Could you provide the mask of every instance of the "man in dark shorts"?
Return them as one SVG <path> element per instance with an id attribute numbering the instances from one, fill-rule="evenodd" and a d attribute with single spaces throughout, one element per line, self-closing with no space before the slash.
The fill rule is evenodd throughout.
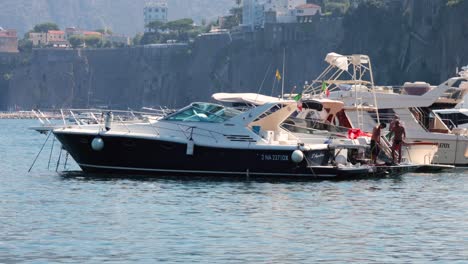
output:
<path id="1" fill-rule="evenodd" d="M 393 163 L 395 163 L 395 152 L 398 151 L 398 164 L 401 163 L 401 157 L 402 157 L 401 153 L 401 149 L 403 142 L 403 141 L 406 137 L 406 133 L 405 129 L 401 124 L 401 123 L 398 119 L 396 122 L 395 120 L 395 125 L 391 131 L 391 135 L 390 137 L 393 135 L 392 155 Z"/>
<path id="2" fill-rule="evenodd" d="M 399 121 L 399 116 L 395 114 L 389 125 L 389 131 L 392 131 L 395 126 L 396 121 Z"/>
<path id="3" fill-rule="evenodd" d="M 371 159 L 374 164 L 376 164 L 377 158 L 380 152 L 380 147 L 379 147 L 381 136 L 381 130 L 386 128 L 386 124 L 382 123 L 383 124 L 379 124 L 373 128 L 373 130 L 370 144 L 371 148 Z"/>

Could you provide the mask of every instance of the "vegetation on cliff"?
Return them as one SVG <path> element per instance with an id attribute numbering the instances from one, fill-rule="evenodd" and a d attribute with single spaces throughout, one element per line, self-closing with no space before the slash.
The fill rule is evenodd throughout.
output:
<path id="1" fill-rule="evenodd" d="M 447 4 L 448 6 L 452 6 L 457 5 L 463 2 L 464 1 L 466 0 L 447 0 Z"/>
<path id="2" fill-rule="evenodd" d="M 54 21 L 63 26 L 77 26 L 90 29 L 99 28 L 111 28 L 122 34 L 133 36 L 144 29 L 143 10 L 144 5 L 147 0 L 32 0 L 0 0 L 0 26 L 17 29 L 22 35 L 40 21 Z M 174 20 L 186 17 L 190 17 L 199 24 L 204 19 L 211 21 L 215 20 L 219 15 L 227 13 L 233 4 L 233 0 L 168 0 L 169 10 L 169 20 Z"/>
<path id="3" fill-rule="evenodd" d="M 32 31 L 32 32 L 39 33 L 45 33 L 49 31 L 50 30 L 60 30 L 58 25 L 54 23 L 50 22 L 45 22 L 47 23 L 43 23 L 35 25 Z"/>
<path id="4" fill-rule="evenodd" d="M 139 36 L 133 39 L 135 45 L 141 44 L 140 45 L 161 43 L 174 42 L 187 42 L 206 30 L 204 26 L 196 26 L 193 20 L 188 18 L 176 20 L 165 23 L 158 21 L 154 21 L 145 26 L 149 30 L 139 40 Z"/>

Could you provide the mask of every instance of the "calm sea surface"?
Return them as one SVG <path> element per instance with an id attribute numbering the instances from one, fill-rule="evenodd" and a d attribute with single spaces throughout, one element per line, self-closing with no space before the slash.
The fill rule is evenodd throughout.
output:
<path id="1" fill-rule="evenodd" d="M 468 263 L 468 170 L 461 169 L 454 172 L 442 174 L 410 174 L 395 178 L 342 182 L 287 182 L 223 181 L 162 179 L 144 180 L 118 179 L 110 180 L 86 179 L 79 173 L 64 177 L 55 172 L 58 150 L 55 145 L 49 171 L 48 167 L 51 145 L 47 145 L 31 173 L 27 172 L 46 137 L 26 128 L 37 123 L 31 120 L 0 120 L 0 263 L 153 263 L 157 262 L 200 263 L 344 263 Z M 75 171 L 79 168 L 69 162 Z"/>

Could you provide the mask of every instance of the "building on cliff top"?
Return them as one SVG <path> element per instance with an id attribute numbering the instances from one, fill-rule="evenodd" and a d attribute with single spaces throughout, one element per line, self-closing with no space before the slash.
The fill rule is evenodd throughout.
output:
<path id="1" fill-rule="evenodd" d="M 146 1 L 143 12 L 144 18 L 144 24 L 145 26 L 149 24 L 150 23 L 154 21 L 159 21 L 165 23 L 168 21 L 168 8 L 167 1 L 165 0 L 152 0 L 147 2 Z M 148 29 L 145 27 L 145 31 L 146 33 Z"/>
<path id="2" fill-rule="evenodd" d="M 253 31 L 260 28 L 264 28 L 265 23 L 287 23 L 308 22 L 312 21 L 311 17 L 317 14 L 321 14 L 321 7 L 318 5 L 309 3 L 305 0 L 243 0 L 243 19 L 241 27 L 247 30 Z"/>
<path id="3" fill-rule="evenodd" d="M 300 5 L 295 8 L 297 22 L 302 23 L 312 22 L 314 16 L 318 14 L 321 14 L 321 7 L 317 5 L 313 4 L 303 4 L 305 5 Z"/>
<path id="4" fill-rule="evenodd" d="M 16 30 L 8 29 L 4 29 L 0 26 L 0 52 L 10 52 L 10 53 L 14 52 L 18 52 L 18 41 L 17 34 Z"/>
<path id="5" fill-rule="evenodd" d="M 75 36 L 85 37 L 90 36 L 95 36 L 101 38 L 102 38 L 103 34 L 99 32 L 93 31 L 89 31 L 73 27 L 70 27 L 65 29 L 65 38 L 67 41 L 70 37 Z"/>
<path id="6" fill-rule="evenodd" d="M 69 45 L 65 35 L 65 32 L 60 30 L 50 30 L 47 32 L 33 32 L 29 33 L 29 38 L 33 44 L 33 46 L 41 46 L 62 47 L 68 47 Z"/>
<path id="7" fill-rule="evenodd" d="M 34 47 L 35 46 L 43 46 L 62 47 L 66 47 L 70 46 L 65 36 L 65 32 L 60 30 L 50 30 L 47 32 L 33 32 L 29 33 L 29 38 L 32 42 Z"/>

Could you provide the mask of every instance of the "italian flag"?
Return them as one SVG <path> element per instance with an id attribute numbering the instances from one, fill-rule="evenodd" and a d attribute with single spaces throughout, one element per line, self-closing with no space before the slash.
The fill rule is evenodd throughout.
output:
<path id="1" fill-rule="evenodd" d="M 326 82 L 322 82 L 322 92 L 326 94 L 327 98 L 328 97 L 330 96 L 330 92 L 327 86 Z"/>
<path id="2" fill-rule="evenodd" d="M 293 99 L 297 102 L 297 108 L 300 110 L 298 111 L 302 111 L 303 107 L 302 106 L 302 100 L 301 102 L 302 97 L 302 93 L 297 94 L 296 97 L 295 95 Z"/>

